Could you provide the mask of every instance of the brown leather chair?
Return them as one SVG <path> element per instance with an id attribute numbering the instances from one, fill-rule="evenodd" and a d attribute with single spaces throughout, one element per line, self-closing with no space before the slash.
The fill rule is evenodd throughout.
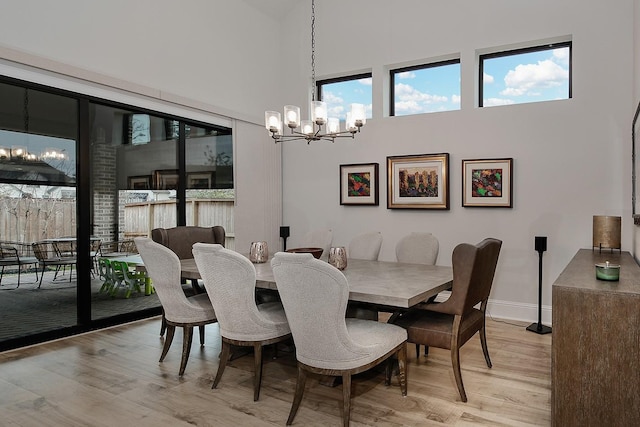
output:
<path id="1" fill-rule="evenodd" d="M 221 226 L 206 227 L 192 226 L 178 226 L 171 228 L 157 228 L 152 230 L 151 235 L 152 240 L 161 244 L 167 247 L 177 254 L 179 259 L 190 259 L 194 258 L 192 251 L 193 243 L 208 243 L 225 245 L 225 237 L 226 239 L 225 229 Z"/>
<path id="2" fill-rule="evenodd" d="M 400 316 L 394 323 L 407 329 L 409 342 L 451 350 L 452 365 L 459 393 L 463 402 L 467 401 L 461 375 L 459 352 L 459 348 L 479 331 L 484 356 L 488 367 L 492 367 L 487 347 L 485 325 L 485 314 L 488 299 L 491 289 L 502 242 L 496 239 L 488 238 L 476 245 L 463 243 L 456 246 L 452 254 L 453 282 L 450 298 L 444 302 L 424 304 Z M 480 309 L 474 308 L 480 302 Z"/>

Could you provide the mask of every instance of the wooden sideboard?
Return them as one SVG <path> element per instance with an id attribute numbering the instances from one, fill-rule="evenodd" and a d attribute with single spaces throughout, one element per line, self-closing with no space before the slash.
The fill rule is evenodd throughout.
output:
<path id="1" fill-rule="evenodd" d="M 640 268 L 629 252 L 616 253 L 587 249 L 580 249 L 554 283 L 552 289 L 553 336 L 552 341 L 552 424 L 559 427 L 572 426 L 640 426 Z M 619 281 L 603 281 L 595 279 L 595 264 L 606 261 L 621 265 Z"/>

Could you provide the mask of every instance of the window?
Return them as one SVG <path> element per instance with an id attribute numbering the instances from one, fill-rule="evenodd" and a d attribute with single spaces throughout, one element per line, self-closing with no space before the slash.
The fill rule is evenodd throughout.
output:
<path id="1" fill-rule="evenodd" d="M 390 71 L 390 84 L 391 88 L 390 105 L 390 116 L 398 116 L 455 110 L 460 110 L 460 59 L 401 68 Z"/>
<path id="2" fill-rule="evenodd" d="M 479 107 L 485 107 L 565 99 L 571 98 L 571 41 L 541 46 L 495 53 L 480 55 L 480 86 Z"/>
<path id="3" fill-rule="evenodd" d="M 317 89 L 318 99 L 327 103 L 328 117 L 338 117 L 341 121 L 345 120 L 346 114 L 350 109 L 350 104 L 355 103 L 359 103 L 365 105 L 366 115 L 367 119 L 372 117 L 372 73 L 361 74 L 338 78 L 322 80 L 316 81 Z"/>

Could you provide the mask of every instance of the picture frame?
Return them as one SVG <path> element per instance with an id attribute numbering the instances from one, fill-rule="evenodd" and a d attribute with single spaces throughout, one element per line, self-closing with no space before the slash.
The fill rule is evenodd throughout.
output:
<path id="1" fill-rule="evenodd" d="M 128 177 L 127 189 L 131 190 L 147 190 L 151 189 L 151 185 L 152 175 L 142 175 L 140 176 L 132 176 Z"/>
<path id="2" fill-rule="evenodd" d="M 462 207 L 478 207 L 509 208 L 513 208 L 513 158 L 496 158 L 494 159 L 474 159 L 462 160 Z"/>
<path id="3" fill-rule="evenodd" d="M 213 172 L 196 172 L 192 173 L 187 173 L 187 189 L 211 189 L 213 181 Z"/>
<path id="4" fill-rule="evenodd" d="M 177 190 L 179 178 L 178 169 L 169 169 L 167 170 L 158 170 L 154 171 L 154 188 L 157 190 Z"/>
<path id="5" fill-rule="evenodd" d="M 387 178 L 388 182 L 387 209 L 430 209 L 449 210 L 449 153 L 439 153 L 431 154 L 392 156 L 387 156 Z"/>
<path id="6" fill-rule="evenodd" d="M 362 163 L 360 164 L 348 164 L 340 165 L 340 205 L 360 205 L 379 206 L 379 192 L 378 179 L 379 163 Z"/>

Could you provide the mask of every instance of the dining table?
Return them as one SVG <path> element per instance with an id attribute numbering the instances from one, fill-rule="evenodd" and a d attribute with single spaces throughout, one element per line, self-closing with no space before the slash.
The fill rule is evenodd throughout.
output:
<path id="1" fill-rule="evenodd" d="M 426 300 L 442 291 L 450 289 L 452 285 L 453 275 L 452 267 L 448 266 L 413 264 L 385 261 L 349 259 L 346 267 L 342 272 L 347 279 L 349 287 L 349 301 L 387 307 L 392 311 L 410 308 Z M 256 288 L 277 290 L 277 284 L 275 280 L 269 259 L 266 263 L 254 263 L 256 274 Z M 194 259 L 182 259 L 181 264 L 181 273 L 182 277 L 196 280 L 201 278 Z"/>

